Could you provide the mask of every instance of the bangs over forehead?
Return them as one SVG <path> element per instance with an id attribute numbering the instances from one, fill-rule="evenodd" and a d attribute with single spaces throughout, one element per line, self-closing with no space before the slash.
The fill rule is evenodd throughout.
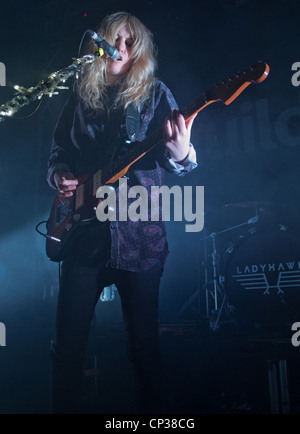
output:
<path id="1" fill-rule="evenodd" d="M 133 56 L 139 56 L 141 48 L 148 44 L 151 45 L 152 39 L 151 32 L 134 16 L 128 13 L 122 12 L 107 16 L 103 21 L 99 32 L 101 36 L 109 42 L 113 43 L 117 35 L 119 30 L 124 26 L 128 25 L 131 35 L 133 39 Z"/>

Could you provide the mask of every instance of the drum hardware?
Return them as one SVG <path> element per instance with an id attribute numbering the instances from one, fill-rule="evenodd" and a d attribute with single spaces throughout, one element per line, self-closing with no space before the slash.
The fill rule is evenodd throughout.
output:
<path id="1" fill-rule="evenodd" d="M 212 251 L 211 255 L 212 261 L 212 280 L 208 282 L 207 279 L 208 272 L 205 273 L 206 280 L 202 288 L 206 290 L 206 317 L 209 319 L 210 327 L 214 332 L 219 327 L 221 316 L 224 311 L 230 316 L 234 308 L 229 302 L 224 286 L 224 277 L 220 273 L 218 262 L 218 257 L 216 237 L 226 232 L 232 231 L 247 225 L 251 225 L 257 223 L 259 219 L 258 214 L 244 222 L 217 232 L 213 232 L 209 235 L 200 239 L 201 240 L 212 239 Z M 210 295 L 213 300 L 214 306 L 211 310 L 209 300 Z M 255 232 L 255 228 L 251 227 L 248 231 Z"/>
<path id="2" fill-rule="evenodd" d="M 201 305 L 200 296 L 201 292 L 205 291 L 205 318 L 209 320 L 210 327 L 214 332 L 219 326 L 222 314 L 225 310 L 230 315 L 234 308 L 228 301 L 223 282 L 224 277 L 220 274 L 218 262 L 217 241 L 216 243 L 217 238 L 220 234 L 240 228 L 247 225 L 251 225 L 257 223 L 259 219 L 258 214 L 245 222 L 217 232 L 213 232 L 199 239 L 204 242 L 204 259 L 201 264 L 204 265 L 204 283 L 200 288 L 200 278 L 198 277 L 198 288 L 189 298 L 177 314 L 178 318 L 188 307 L 192 307 L 201 317 Z M 208 239 L 212 239 L 212 246 L 211 261 L 208 260 L 207 244 L 206 243 Z M 197 307 L 192 306 L 196 300 L 197 302 Z M 211 263 L 211 270 L 209 270 L 209 263 Z M 252 226 L 249 231 L 255 230 Z M 203 230 L 207 232 L 206 225 Z M 200 267 L 198 267 L 198 275 L 200 272 Z M 213 300 L 213 308 L 211 305 L 211 300 Z M 208 277 L 212 275 L 211 279 Z"/>
<path id="3" fill-rule="evenodd" d="M 205 282 L 200 288 L 200 280 L 198 275 L 198 288 L 189 298 L 176 315 L 179 316 L 189 307 L 197 311 L 200 318 L 201 314 L 201 308 L 200 293 L 205 290 L 206 312 L 206 318 L 209 319 L 210 327 L 215 330 L 219 321 L 220 314 L 218 301 L 219 299 L 219 295 L 224 298 L 221 304 L 223 310 L 225 301 L 224 296 L 224 290 L 223 286 L 218 279 L 218 271 L 217 258 L 218 258 L 215 238 L 218 233 L 212 233 L 200 240 L 204 240 L 204 253 L 205 259 L 201 262 L 204 267 L 204 272 Z M 213 251 L 211 255 L 212 261 L 213 278 L 209 281 L 208 258 L 206 244 L 206 240 L 211 238 L 212 240 Z M 214 307 L 210 308 L 210 295 L 214 301 Z M 192 304 L 197 301 L 197 309 Z M 198 273 L 199 275 L 200 267 L 198 269 Z"/>
<path id="4" fill-rule="evenodd" d="M 219 271 L 218 262 L 218 255 L 216 245 L 216 238 L 218 234 L 213 232 L 207 237 L 212 239 L 212 251 L 211 255 L 212 261 L 212 274 L 213 278 L 210 282 L 205 284 L 206 292 L 206 305 L 207 307 L 206 316 L 209 320 L 209 324 L 212 331 L 216 331 L 219 326 L 221 315 L 226 305 L 227 298 Z M 209 308 L 209 295 L 212 297 L 214 304 L 213 310 Z M 221 299 L 221 302 L 218 300 Z"/>
<path id="5" fill-rule="evenodd" d="M 233 323 L 235 332 L 242 336 L 249 335 L 286 336 L 290 331 L 290 324 L 300 319 L 300 264 L 299 249 L 300 239 L 299 226 L 300 210 L 283 204 L 264 202 L 244 202 L 225 205 L 218 209 L 213 209 L 206 214 L 205 225 L 198 246 L 197 289 L 183 306 L 178 315 L 189 307 L 197 311 L 201 322 L 205 320 L 213 332 L 221 325 L 227 322 Z M 228 232 L 236 230 L 235 235 Z"/>
<path id="6" fill-rule="evenodd" d="M 270 406 L 271 414 L 290 414 L 290 399 L 288 383 L 287 360 L 283 360 L 268 360 L 268 380 L 269 386 Z"/>

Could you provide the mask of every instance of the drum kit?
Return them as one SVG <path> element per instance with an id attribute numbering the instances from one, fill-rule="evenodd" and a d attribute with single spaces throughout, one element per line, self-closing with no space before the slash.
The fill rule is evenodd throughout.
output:
<path id="1" fill-rule="evenodd" d="M 225 205 L 206 212 L 205 227 L 200 240 L 203 248 L 203 259 L 202 263 L 204 282 L 200 289 L 202 293 L 202 298 L 205 302 L 204 315 L 209 321 L 210 328 L 214 331 L 220 328 L 225 323 L 233 324 L 237 332 L 243 334 L 286 335 L 291 336 L 291 325 L 300 320 L 300 211 L 294 206 L 269 202 L 239 202 Z"/>

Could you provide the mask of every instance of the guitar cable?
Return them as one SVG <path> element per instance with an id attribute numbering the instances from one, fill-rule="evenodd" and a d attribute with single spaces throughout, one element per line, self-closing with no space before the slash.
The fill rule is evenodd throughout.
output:
<path id="1" fill-rule="evenodd" d="M 48 221 L 42 221 L 40 222 L 36 225 L 35 230 L 41 235 L 48 239 L 50 239 L 57 242 L 61 242 L 61 240 L 57 238 L 47 234 L 43 233 L 38 229 L 41 224 L 45 223 L 47 226 Z"/>
<path id="2" fill-rule="evenodd" d="M 54 237 L 51 237 L 51 236 L 44 233 L 39 230 L 39 227 L 40 225 L 45 223 L 47 226 L 48 221 L 41 221 L 36 225 L 35 230 L 41 235 L 48 239 L 50 239 L 58 241 L 59 240 Z M 58 275 L 59 289 L 61 286 L 61 261 L 59 261 L 58 264 Z"/>
<path id="3" fill-rule="evenodd" d="M 43 221 L 39 222 L 36 226 L 35 229 L 38 233 L 46 238 L 48 238 L 47 234 L 43 233 L 38 229 L 40 225 L 44 223 L 47 224 L 47 221 Z"/>

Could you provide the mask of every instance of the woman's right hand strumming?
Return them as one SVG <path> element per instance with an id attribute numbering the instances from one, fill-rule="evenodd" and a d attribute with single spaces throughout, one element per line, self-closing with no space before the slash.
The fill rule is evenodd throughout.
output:
<path id="1" fill-rule="evenodd" d="M 78 185 L 78 181 L 71 172 L 70 172 L 63 170 L 59 170 L 55 172 L 54 177 L 54 181 L 58 190 L 58 195 L 62 201 L 64 203 L 64 199 L 72 196 Z"/>

